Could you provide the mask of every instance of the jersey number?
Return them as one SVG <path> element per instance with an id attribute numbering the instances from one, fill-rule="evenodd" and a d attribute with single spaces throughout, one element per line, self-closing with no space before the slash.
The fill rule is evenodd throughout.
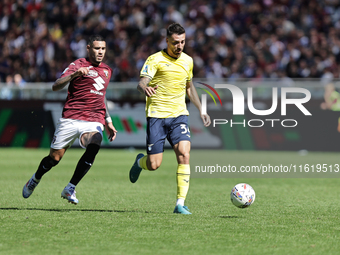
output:
<path id="1" fill-rule="evenodd" d="M 189 133 L 190 133 L 189 126 L 188 128 L 185 124 L 181 124 L 181 129 L 183 129 L 182 133 L 181 131 L 182 134 Z"/>
<path id="2" fill-rule="evenodd" d="M 97 82 L 92 85 L 98 90 L 96 91 L 98 91 L 104 88 L 105 81 L 99 76 L 100 77 L 95 78 L 94 81 Z"/>

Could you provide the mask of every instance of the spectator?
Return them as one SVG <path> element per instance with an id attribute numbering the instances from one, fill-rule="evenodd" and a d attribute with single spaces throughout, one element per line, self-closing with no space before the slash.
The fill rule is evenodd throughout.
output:
<path id="1" fill-rule="evenodd" d="M 1 99 L 10 100 L 13 98 L 13 90 L 11 88 L 13 85 L 13 77 L 10 75 L 9 74 L 6 78 L 6 86 L 2 87 L 0 91 L 0 97 Z"/>
<path id="2" fill-rule="evenodd" d="M 72 49 L 74 55 L 77 59 L 80 58 L 85 58 L 87 55 L 86 47 L 87 43 L 85 39 L 83 38 L 81 34 L 76 34 L 75 38 L 72 42 L 71 40 L 70 48 Z"/>
<path id="3" fill-rule="evenodd" d="M 214 78 L 236 80 L 240 78 L 273 78 L 280 76 L 291 78 L 323 78 L 325 82 L 339 77 L 340 49 L 340 23 L 339 19 L 340 5 L 331 3 L 334 1 L 313 1 L 301 0 L 298 5 L 288 1 L 270 1 L 258 2 L 245 1 L 197 0 L 172 2 L 161 0 L 138 1 L 66 0 L 57 1 L 53 0 L 38 1 L 34 0 L 11 0 L 0 4 L 0 77 L 3 82 L 8 75 L 13 75 L 17 66 L 22 70 L 21 74 L 26 82 L 54 81 L 60 69 L 65 68 L 68 62 L 83 56 L 82 47 L 83 43 L 92 33 L 98 33 L 105 37 L 108 49 L 106 62 L 111 63 L 114 70 L 112 80 L 117 81 L 138 79 L 138 70 L 145 57 L 160 50 L 165 44 L 164 28 L 171 22 L 178 22 L 185 25 L 187 42 L 186 50 L 195 58 L 195 77 L 202 78 L 210 77 Z M 211 51 L 216 53 L 213 57 Z"/>
<path id="4" fill-rule="evenodd" d="M 22 77 L 21 74 L 17 73 L 13 76 L 13 79 L 14 83 L 17 87 L 21 88 L 25 86 L 25 82 Z"/>
<path id="5" fill-rule="evenodd" d="M 5 34 L 7 30 L 8 32 L 10 21 L 10 12 L 9 8 L 3 8 L 2 11 L 0 21 L 0 30 L 2 34 Z"/>
<path id="6" fill-rule="evenodd" d="M 184 23 L 183 15 L 177 10 L 175 8 L 173 5 L 169 5 L 171 6 L 168 6 L 167 11 L 164 16 L 164 20 L 166 23 L 170 23 L 175 22 L 182 24 Z"/>

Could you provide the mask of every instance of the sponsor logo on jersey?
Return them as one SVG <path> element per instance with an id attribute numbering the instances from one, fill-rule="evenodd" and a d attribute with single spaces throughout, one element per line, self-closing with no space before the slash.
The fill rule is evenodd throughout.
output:
<path id="1" fill-rule="evenodd" d="M 99 77 L 92 79 L 96 82 L 92 84 L 95 88 L 97 91 L 91 89 L 90 92 L 95 94 L 103 96 L 104 94 L 101 92 L 98 91 L 101 90 L 105 88 L 105 82 L 101 76 L 97 76 Z"/>
<path id="2" fill-rule="evenodd" d="M 105 88 L 104 83 L 105 85 L 105 81 L 101 78 L 103 77 L 98 76 L 100 77 L 98 77 L 92 80 L 96 81 L 95 82 L 93 85 L 98 91 Z"/>
<path id="3" fill-rule="evenodd" d="M 96 94 L 102 96 L 103 96 L 103 93 L 99 91 L 91 90 L 90 89 L 90 93 Z"/>

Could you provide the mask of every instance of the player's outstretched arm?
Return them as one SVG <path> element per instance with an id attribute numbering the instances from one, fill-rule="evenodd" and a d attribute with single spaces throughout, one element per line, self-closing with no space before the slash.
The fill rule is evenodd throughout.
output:
<path id="1" fill-rule="evenodd" d="M 137 87 L 138 91 L 139 91 L 149 97 L 150 97 L 154 94 L 156 94 L 156 88 L 157 90 L 158 86 L 153 87 L 149 87 L 148 85 L 151 80 L 150 78 L 146 77 L 141 77 L 140 81 L 139 82 Z"/>
<path id="2" fill-rule="evenodd" d="M 78 69 L 78 70 L 71 74 L 67 76 L 57 79 L 53 85 L 52 86 L 52 90 L 54 91 L 58 91 L 62 89 L 73 79 L 79 76 L 86 75 L 88 74 L 89 70 L 87 67 L 82 67 Z"/>
<path id="3" fill-rule="evenodd" d="M 203 121 L 204 126 L 208 127 L 211 123 L 210 116 L 207 114 L 202 114 L 201 109 L 201 103 L 195 87 L 192 81 L 192 80 L 187 82 L 186 92 L 190 100 L 196 107 L 200 112 L 200 115 Z"/>

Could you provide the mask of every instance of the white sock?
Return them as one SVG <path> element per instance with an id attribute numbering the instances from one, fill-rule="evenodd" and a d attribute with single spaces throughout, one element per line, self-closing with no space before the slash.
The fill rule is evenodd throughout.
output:
<path id="1" fill-rule="evenodd" d="M 184 199 L 180 199 L 182 198 L 178 199 L 177 198 L 176 206 L 179 205 L 184 206 Z"/>

